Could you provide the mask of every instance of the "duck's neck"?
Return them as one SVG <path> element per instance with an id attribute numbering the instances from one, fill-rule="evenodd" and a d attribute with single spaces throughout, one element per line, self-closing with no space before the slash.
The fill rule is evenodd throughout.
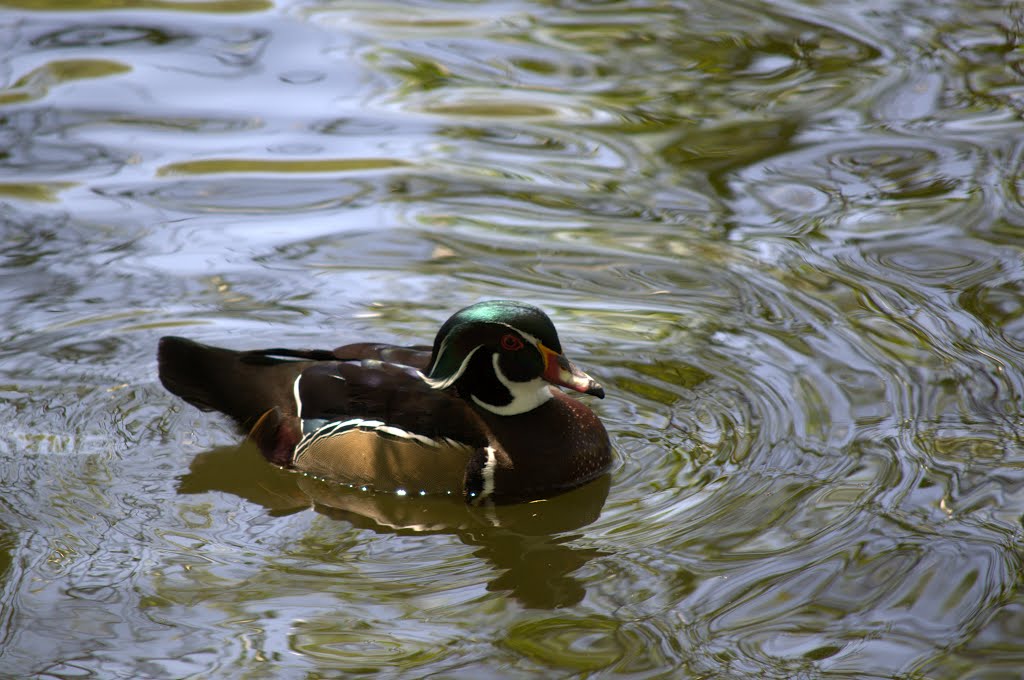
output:
<path id="1" fill-rule="evenodd" d="M 548 383 L 539 377 L 527 382 L 517 382 L 509 380 L 501 371 L 498 354 L 477 351 L 473 356 L 463 375 L 456 384 L 460 396 L 484 411 L 503 417 L 515 416 L 531 412 L 551 400 L 553 393 Z"/>
<path id="2" fill-rule="evenodd" d="M 500 499 L 507 501 L 531 500 L 562 492 L 596 478 L 607 470 L 611 461 L 611 448 L 607 432 L 599 419 L 585 404 L 556 390 L 551 390 L 552 398 L 529 412 L 512 416 L 502 416 L 481 407 L 474 408 L 489 429 L 489 456 L 494 458 L 487 471 L 493 478 L 496 497 L 515 489 L 516 496 Z"/>

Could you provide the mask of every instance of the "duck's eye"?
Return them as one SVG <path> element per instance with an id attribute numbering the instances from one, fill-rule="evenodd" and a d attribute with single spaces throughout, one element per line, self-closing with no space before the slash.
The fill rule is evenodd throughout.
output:
<path id="1" fill-rule="evenodd" d="M 524 344 L 520 338 L 512 334 L 506 334 L 502 336 L 500 343 L 503 349 L 509 351 L 517 351 L 523 348 Z"/>

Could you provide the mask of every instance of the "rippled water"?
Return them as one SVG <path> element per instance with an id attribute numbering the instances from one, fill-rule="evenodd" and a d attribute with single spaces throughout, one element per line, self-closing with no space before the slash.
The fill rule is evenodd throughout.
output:
<path id="1" fill-rule="evenodd" d="M 1016 3 L 356 2 L 6 0 L 0 8 L 0 464 L 0 673 L 12 677 L 332 677 L 379 672 L 383 677 L 1024 677 L 1022 350 L 1024 346 L 1024 13 Z M 229 346 L 333 346 L 355 338 L 422 343 L 456 307 L 494 296 L 532 301 L 552 313 L 570 356 L 607 386 L 609 398 L 595 404 L 618 448 L 612 478 L 550 501 L 478 513 L 453 503 L 356 495 L 277 470 L 244 448 L 224 419 L 183 406 L 155 381 L 154 342 L 167 331 Z"/>

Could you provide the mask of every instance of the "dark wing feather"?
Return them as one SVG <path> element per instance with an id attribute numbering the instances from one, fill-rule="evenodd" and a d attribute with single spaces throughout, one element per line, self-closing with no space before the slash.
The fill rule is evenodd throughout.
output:
<path id="1" fill-rule="evenodd" d="M 339 347 L 333 350 L 334 359 L 342 361 L 357 360 L 374 360 L 406 366 L 419 370 L 425 370 L 429 364 L 431 353 L 431 346 L 419 345 L 407 347 L 376 343 L 356 343 Z"/>
<path id="2" fill-rule="evenodd" d="M 261 350 L 236 351 L 204 345 L 184 338 L 168 336 L 160 340 L 158 353 L 159 377 L 167 389 L 202 410 L 224 412 L 247 430 L 270 410 L 277 411 L 259 430 L 267 440 L 279 439 L 276 449 L 295 438 L 292 432 L 286 438 L 277 431 L 297 415 L 294 386 L 299 374 L 303 419 L 343 420 L 353 418 L 382 421 L 390 426 L 436 439 L 446 438 L 479 447 L 486 443 L 483 427 L 475 412 L 449 390 L 433 390 L 416 373 L 429 363 L 428 347 L 405 347 L 367 343 L 347 345 L 333 351 L 274 348 Z"/>
<path id="3" fill-rule="evenodd" d="M 361 361 L 357 362 L 324 362 L 309 367 L 302 374 L 299 385 L 303 419 L 345 420 L 355 418 L 380 421 L 395 428 L 434 439 L 446 438 L 474 446 L 485 446 L 486 438 L 479 417 L 453 391 L 432 389 L 408 367 L 385 363 Z"/>

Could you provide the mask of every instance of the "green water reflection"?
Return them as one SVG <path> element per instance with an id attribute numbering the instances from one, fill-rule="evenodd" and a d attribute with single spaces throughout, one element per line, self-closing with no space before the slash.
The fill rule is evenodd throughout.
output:
<path id="1" fill-rule="evenodd" d="M 1007 3 L 820 3 L 297 2 L 6 2 L 0 25 L 0 423 L 0 669 L 13 677 L 489 677 L 910 678 L 1017 677 L 1024 666 L 1023 526 L 1024 164 L 1022 13 Z M 617 445 L 612 474 L 571 494 L 523 506 L 479 510 L 439 499 L 401 499 L 334 487 L 266 465 L 221 418 L 185 407 L 156 382 L 155 339 L 172 331 L 223 346 L 335 346 L 352 340 L 427 343 L 454 308 L 495 296 L 528 300 L 548 310 L 570 355 L 606 386 L 608 398 L 594 405 Z"/>

